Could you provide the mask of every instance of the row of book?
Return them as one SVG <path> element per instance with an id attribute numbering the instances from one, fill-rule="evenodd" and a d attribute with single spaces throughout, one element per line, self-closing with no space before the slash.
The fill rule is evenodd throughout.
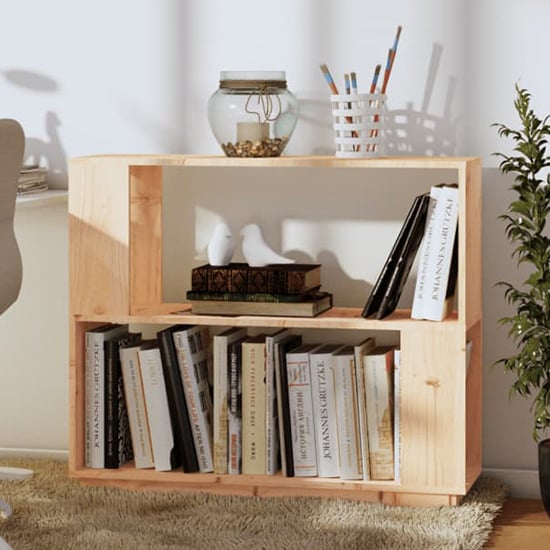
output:
<path id="1" fill-rule="evenodd" d="M 224 474 L 273 475 L 281 469 L 284 476 L 339 477 L 343 479 L 398 479 L 398 409 L 394 394 L 398 387 L 399 351 L 394 347 L 376 347 L 373 337 L 355 345 L 303 343 L 302 336 L 287 329 L 251 335 L 244 328 L 232 327 L 212 336 L 207 326 L 177 325 L 158 331 L 154 339 L 142 339 L 141 334 L 130 332 L 127 325 L 108 324 L 86 332 L 86 431 L 86 466 L 94 468 L 117 468 L 133 459 L 136 468 L 154 468 L 160 472 L 181 468 L 186 472 L 212 472 Z"/>
<path id="2" fill-rule="evenodd" d="M 180 467 L 186 472 L 212 471 L 211 390 L 208 377 L 210 337 L 207 326 L 175 325 L 157 332 L 156 338 L 143 339 L 141 333 L 130 332 L 128 325 L 107 324 L 86 332 L 85 345 L 85 379 L 86 389 L 85 402 L 86 466 L 94 468 L 118 468 L 133 458 L 136 468 L 154 468 L 159 471 L 168 471 Z"/>
<path id="3" fill-rule="evenodd" d="M 458 268 L 458 187 L 454 184 L 442 184 L 431 187 L 430 192 L 416 196 L 365 305 L 362 313 L 363 317 L 375 316 L 379 319 L 386 317 L 395 310 L 417 255 L 419 259 L 411 316 L 412 318 L 439 321 L 443 320 L 453 308 Z"/>
<path id="4" fill-rule="evenodd" d="M 280 468 L 285 476 L 338 477 L 342 479 L 395 479 L 398 447 L 395 443 L 395 380 L 398 375 L 395 365 L 396 346 L 377 347 L 372 336 L 355 345 L 332 343 L 304 343 L 301 335 L 284 328 L 270 335 L 263 333 L 248 337 L 243 328 L 231 328 L 214 337 L 214 465 L 216 473 L 274 475 Z"/>

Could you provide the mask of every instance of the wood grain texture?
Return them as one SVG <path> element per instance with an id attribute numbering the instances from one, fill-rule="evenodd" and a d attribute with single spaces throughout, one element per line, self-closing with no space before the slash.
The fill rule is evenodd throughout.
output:
<path id="1" fill-rule="evenodd" d="M 493 530 L 489 540 L 483 548 L 501 550 L 547 550 L 550 546 L 550 519 L 546 513 L 540 500 L 530 499 L 511 499 L 505 502 L 502 512 L 495 521 Z"/>

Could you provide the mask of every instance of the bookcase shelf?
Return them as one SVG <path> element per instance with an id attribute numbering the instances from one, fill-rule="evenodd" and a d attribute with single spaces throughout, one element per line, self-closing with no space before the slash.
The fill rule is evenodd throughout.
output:
<path id="1" fill-rule="evenodd" d="M 481 467 L 481 165 L 478 158 L 421 158 L 339 159 L 332 157 L 291 157 L 252 159 L 182 155 L 107 155 L 72 159 L 69 164 L 70 304 L 70 475 L 89 485 L 112 485 L 136 488 L 205 491 L 231 494 L 273 496 L 283 495 L 332 496 L 407 505 L 457 504 L 479 476 Z M 335 479 L 239 475 L 193 474 L 136 469 L 128 465 L 117 470 L 85 468 L 84 337 L 86 330 L 107 322 L 157 326 L 181 323 L 208 325 L 213 327 L 240 326 L 398 333 L 401 350 L 400 410 L 401 414 L 401 478 L 399 482 L 350 481 Z M 334 307 L 314 318 L 194 315 L 188 303 L 166 303 L 163 291 L 163 191 L 164 171 L 173 167 L 199 169 L 271 170 L 278 169 L 339 169 L 339 178 L 345 177 L 347 168 L 379 171 L 451 171 L 459 189 L 457 310 L 442 322 L 411 320 L 409 309 L 399 309 L 383 320 L 361 318 L 362 304 L 357 307 Z M 466 364 L 466 340 L 473 341 L 471 360 Z"/>

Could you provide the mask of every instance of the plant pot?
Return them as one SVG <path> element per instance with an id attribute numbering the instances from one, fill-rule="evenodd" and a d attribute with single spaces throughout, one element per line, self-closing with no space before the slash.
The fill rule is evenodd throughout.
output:
<path id="1" fill-rule="evenodd" d="M 550 517 L 550 438 L 538 442 L 539 475 L 539 480 L 541 496 L 544 507 L 549 517 Z"/>

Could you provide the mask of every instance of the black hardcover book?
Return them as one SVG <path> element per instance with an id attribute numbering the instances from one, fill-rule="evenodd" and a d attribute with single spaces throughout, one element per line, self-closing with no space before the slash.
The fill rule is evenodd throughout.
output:
<path id="1" fill-rule="evenodd" d="M 391 277 L 377 312 L 377 319 L 382 319 L 394 311 L 401 295 L 405 283 L 409 274 L 425 231 L 426 222 L 430 197 L 426 194 L 418 197 L 419 200 L 415 212 L 411 218 L 411 222 L 405 237 Z"/>
<path id="2" fill-rule="evenodd" d="M 185 473 L 199 472 L 199 468 L 183 387 L 177 355 L 172 335 L 174 331 L 181 330 L 182 325 L 176 325 L 158 332 L 157 335 L 165 381 L 168 403 L 174 438 L 175 453 L 179 459 L 178 465 L 181 464 Z"/>
<path id="3" fill-rule="evenodd" d="M 279 420 L 279 442 L 281 457 L 281 462 L 283 473 L 286 477 L 295 477 L 294 467 L 292 443 L 291 420 L 289 402 L 288 387 L 288 378 L 286 364 L 286 355 L 288 351 L 302 344 L 302 336 L 298 334 L 291 334 L 279 341 L 274 343 L 275 367 L 275 371 L 277 395 L 277 401 Z"/>
<path id="4" fill-rule="evenodd" d="M 105 366 L 105 383 L 104 387 L 105 399 L 105 417 L 104 426 L 105 448 L 105 468 L 116 469 L 133 458 L 133 450 L 126 404 L 124 395 L 119 352 L 120 347 L 127 345 L 135 345 L 141 341 L 141 333 L 128 333 L 120 337 L 111 340 L 107 340 L 104 344 Z"/>
<path id="5" fill-rule="evenodd" d="M 429 203 L 429 194 L 423 194 L 415 197 L 403 224 L 383 267 L 375 283 L 365 306 L 362 312 L 362 316 L 366 318 L 378 312 L 387 290 L 399 259 L 402 255 L 406 240 L 410 234 L 418 216 L 419 210 L 426 209 Z"/>

